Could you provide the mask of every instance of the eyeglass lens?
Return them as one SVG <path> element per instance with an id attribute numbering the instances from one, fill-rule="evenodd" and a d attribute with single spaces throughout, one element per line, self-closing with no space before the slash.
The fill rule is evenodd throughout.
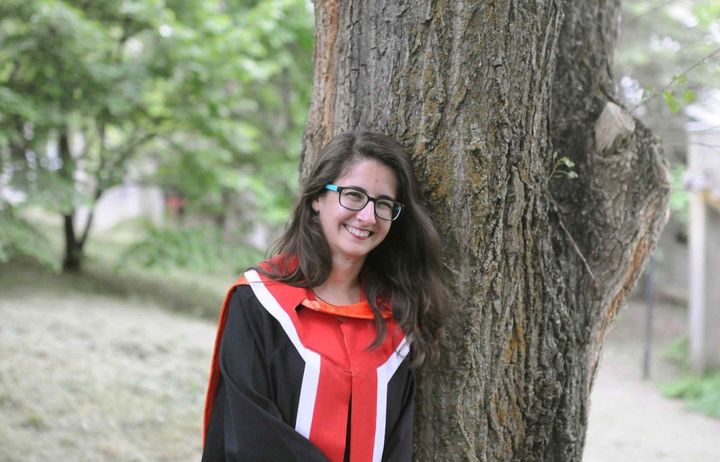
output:
<path id="1" fill-rule="evenodd" d="M 370 200 L 367 194 L 358 190 L 347 188 L 340 193 L 340 204 L 349 209 L 358 211 L 364 208 Z M 399 215 L 400 209 L 399 205 L 392 201 L 387 199 L 376 199 L 374 206 L 375 214 L 380 218 L 387 220 L 394 220 Z"/>

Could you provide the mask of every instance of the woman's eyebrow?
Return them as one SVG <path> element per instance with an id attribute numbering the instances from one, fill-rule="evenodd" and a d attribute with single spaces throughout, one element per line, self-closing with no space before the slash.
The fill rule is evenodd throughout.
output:
<path id="1" fill-rule="evenodd" d="M 359 186 L 353 185 L 347 185 L 345 186 L 341 185 L 337 185 L 346 188 L 350 188 L 358 190 L 370 196 L 370 195 L 365 188 Z M 388 200 L 397 201 L 391 196 L 383 194 L 377 196 L 373 196 L 373 198 L 380 199 L 390 199 Z"/>

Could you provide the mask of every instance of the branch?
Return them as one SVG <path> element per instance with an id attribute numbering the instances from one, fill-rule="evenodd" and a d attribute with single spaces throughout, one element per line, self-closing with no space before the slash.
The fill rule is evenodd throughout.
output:
<path id="1" fill-rule="evenodd" d="M 95 192 L 93 199 L 93 205 L 89 208 L 88 215 L 81 237 L 78 241 L 78 244 L 81 249 L 83 248 L 87 239 L 94 219 L 95 207 L 99 199 L 104 192 L 105 191 L 98 188 Z"/>
<path id="2" fill-rule="evenodd" d="M 125 164 L 138 148 L 158 135 L 154 132 L 149 132 L 130 142 L 122 149 L 114 152 L 112 156 L 114 160 L 108 162 L 107 175 L 103 180 L 98 182 L 98 189 L 105 189 L 111 185 L 112 181 L 116 174 Z M 100 179 L 101 172 L 98 171 L 97 178 Z"/>
<path id="3" fill-rule="evenodd" d="M 696 146 L 705 147 L 709 148 L 713 150 L 720 148 L 720 144 L 713 144 L 701 142 L 683 142 L 677 141 L 679 142 L 663 142 L 664 145 L 669 146 Z"/>
<path id="4" fill-rule="evenodd" d="M 700 132 L 711 131 L 716 130 L 720 128 L 720 125 L 716 125 L 696 130 L 693 131 Z"/>
<path id="5" fill-rule="evenodd" d="M 102 123 L 101 137 L 102 141 L 101 146 L 101 161 L 95 173 L 96 181 L 96 185 L 93 194 L 92 204 L 89 208 L 88 216 L 81 237 L 78 242 L 82 249 L 88 236 L 94 219 L 95 206 L 100 198 L 104 193 L 111 183 L 110 179 L 114 176 L 114 170 L 123 165 L 134 151 L 141 145 L 153 138 L 157 134 L 153 133 L 148 133 L 128 144 L 125 149 L 121 150 L 117 160 L 109 168 L 110 172 L 107 179 L 101 179 L 102 170 L 106 164 L 106 156 L 102 153 L 107 153 L 104 143 L 105 125 Z"/>
<path id="6" fill-rule="evenodd" d="M 687 75 L 696 68 L 701 65 L 714 56 L 720 53 L 720 48 L 717 48 L 693 64 L 684 71 L 678 75 L 673 77 L 670 82 L 663 87 L 659 92 L 652 92 L 649 97 L 641 101 L 635 106 L 629 110 L 630 114 L 634 113 L 638 108 L 643 106 L 657 96 L 662 94 L 682 78 Z"/>

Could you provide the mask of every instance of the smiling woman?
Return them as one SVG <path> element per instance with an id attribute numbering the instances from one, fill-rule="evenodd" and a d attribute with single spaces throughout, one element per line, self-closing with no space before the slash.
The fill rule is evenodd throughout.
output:
<path id="1" fill-rule="evenodd" d="M 333 268 L 343 268 L 358 274 L 367 254 L 381 243 L 387 235 L 391 226 L 392 214 L 388 214 L 394 207 L 386 203 L 395 204 L 392 198 L 396 195 L 397 180 L 393 170 L 374 159 L 365 159 L 351 165 L 348 172 L 335 181 L 343 186 L 328 184 L 325 189 L 338 191 L 338 198 L 334 194 L 324 193 L 313 202 L 313 210 L 318 214 L 323 234 L 331 250 Z M 359 286 L 359 280 L 350 277 L 348 281 Z M 372 198 L 367 194 L 372 194 L 380 198 Z"/>
<path id="2" fill-rule="evenodd" d="M 398 142 L 382 134 L 355 132 L 336 136 L 326 147 L 303 186 L 303 191 L 284 236 L 277 242 L 273 258 L 246 272 L 230 289 L 221 312 L 206 403 L 204 461 L 240 460 L 245 461 L 410 461 L 412 454 L 414 371 L 435 343 L 448 296 L 440 276 L 440 239 L 421 200 L 410 159 Z"/>

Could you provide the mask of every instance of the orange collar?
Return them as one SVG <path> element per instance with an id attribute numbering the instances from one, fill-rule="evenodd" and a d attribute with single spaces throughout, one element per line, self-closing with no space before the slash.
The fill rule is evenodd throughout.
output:
<path id="1" fill-rule="evenodd" d="M 360 319 L 374 319 L 374 314 L 370 305 L 363 295 L 363 299 L 357 303 L 345 305 L 334 305 L 326 302 L 318 298 L 311 289 L 307 289 L 307 297 L 301 303 L 301 305 L 310 309 L 332 315 Z M 390 319 L 393 313 L 389 310 L 383 310 L 382 315 L 384 319 Z"/>
<path id="2" fill-rule="evenodd" d="M 343 305 L 333 305 L 317 298 L 311 288 L 302 288 L 271 280 L 262 275 L 260 276 L 268 287 L 273 287 L 273 294 L 282 306 L 294 309 L 300 305 L 316 311 L 336 316 L 370 320 L 374 319 L 374 314 L 363 292 L 361 301 L 355 304 Z M 291 266 L 298 264 L 295 260 L 276 256 L 270 260 L 259 264 L 260 267 L 267 267 L 274 261 L 280 265 Z M 384 320 L 391 319 L 393 315 L 389 304 L 383 300 L 378 303 Z M 235 284 L 248 284 L 243 275 Z"/>

